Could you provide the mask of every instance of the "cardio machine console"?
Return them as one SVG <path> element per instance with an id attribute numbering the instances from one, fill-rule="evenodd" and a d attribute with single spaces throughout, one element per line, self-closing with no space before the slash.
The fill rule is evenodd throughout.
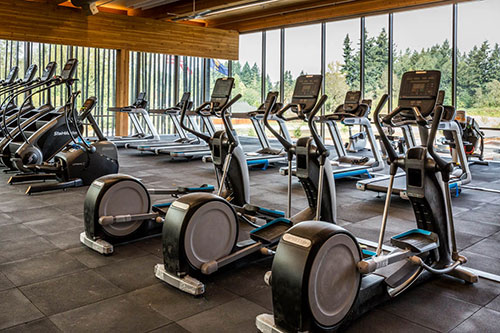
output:
<path id="1" fill-rule="evenodd" d="M 346 95 L 345 100 L 343 106 L 343 110 L 346 112 L 351 112 L 356 110 L 359 106 L 361 99 L 361 91 L 350 91 L 346 93 Z"/>
<path id="2" fill-rule="evenodd" d="M 215 103 L 217 109 L 219 110 L 227 104 L 229 100 L 232 90 L 234 83 L 234 78 L 230 77 L 223 78 L 219 78 L 216 82 L 211 96 L 211 102 Z"/>
<path id="3" fill-rule="evenodd" d="M 56 62 L 49 62 L 46 66 L 40 78 L 42 82 L 48 81 L 49 80 L 53 77 L 54 77 L 57 65 Z"/>
<path id="4" fill-rule="evenodd" d="M 147 107 L 148 103 L 146 99 L 146 93 L 144 92 L 140 92 L 137 97 L 136 100 L 133 105 L 134 108 L 140 108 L 144 109 Z"/>
<path id="5" fill-rule="evenodd" d="M 35 64 L 31 64 L 26 71 L 25 75 L 23 79 L 23 83 L 25 83 L 29 82 L 33 80 L 36 73 L 38 69 L 38 66 Z"/>
<path id="6" fill-rule="evenodd" d="M 12 84 L 16 78 L 18 74 L 19 68 L 16 66 L 15 66 L 11 68 L 8 75 L 5 80 L 4 83 L 6 85 Z"/>
<path id="7" fill-rule="evenodd" d="M 322 75 L 302 75 L 297 78 L 293 94 L 291 103 L 301 105 L 301 111 L 305 114 L 311 111 L 316 104 L 320 92 L 322 80 Z M 296 108 L 292 108 L 292 111 L 297 112 Z"/>
<path id="8" fill-rule="evenodd" d="M 402 110 L 400 116 L 407 119 L 415 119 L 415 115 L 411 108 L 417 107 L 424 118 L 429 116 L 434 110 L 438 98 L 440 81 L 441 75 L 440 71 L 411 71 L 405 73 L 402 78 L 399 99 L 399 106 Z"/>
<path id="9" fill-rule="evenodd" d="M 78 60 L 74 58 L 72 58 L 67 61 L 63 69 L 61 74 L 61 78 L 64 80 L 67 80 L 72 79 L 77 68 L 78 64 Z"/>

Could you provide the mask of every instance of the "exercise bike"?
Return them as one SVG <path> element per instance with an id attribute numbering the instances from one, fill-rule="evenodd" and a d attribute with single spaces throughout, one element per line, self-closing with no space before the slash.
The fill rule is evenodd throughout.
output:
<path id="1" fill-rule="evenodd" d="M 398 295 L 418 281 L 423 281 L 433 274 L 447 274 L 473 284 L 479 278 L 461 267 L 468 260 L 457 252 L 450 193 L 447 185 L 453 166 L 441 158 L 434 150 L 433 144 L 443 111 L 443 107 L 435 104 L 440 82 L 440 71 L 406 72 L 402 78 L 398 107 L 382 119 L 385 124 L 392 127 L 415 124 L 429 132 L 428 140 L 420 146 L 409 148 L 405 156 L 398 155 L 383 130 L 379 115 L 381 110 L 377 108 L 374 117 L 375 123 L 388 154 L 391 179 L 385 203 L 377 250 L 373 252 L 362 250 L 355 236 L 340 226 L 315 221 L 301 223 L 288 230 L 278 245 L 271 273 L 265 275 L 272 288 L 274 315 L 265 314 L 257 316 L 256 327 L 262 332 L 333 331 L 341 329 L 350 322 L 382 302 Z M 391 242 L 396 249 L 385 255 L 382 250 L 394 177 L 398 168 L 406 172 L 408 196 L 413 208 L 417 223 L 417 228 L 392 237 Z M 429 115 L 436 109 L 430 132 L 428 128 Z M 386 94 L 381 100 L 389 98 Z"/>
<path id="2" fill-rule="evenodd" d="M 35 193 L 90 185 L 96 179 L 105 175 L 118 173 L 119 168 L 117 147 L 105 137 L 91 113 L 97 102 L 97 97 L 90 97 L 85 101 L 78 114 L 74 106 L 76 98 L 80 92 L 72 94 L 66 110 L 66 128 L 72 139 L 72 143 L 55 155 L 52 163 L 44 163 L 40 165 L 29 165 L 25 168 L 32 170 L 33 174 L 21 174 L 10 177 L 8 184 L 38 180 L 58 180 L 54 183 L 33 184 L 27 188 L 26 194 L 30 195 Z M 83 136 L 82 131 L 85 119 L 87 120 L 98 138 L 94 142 L 88 142 Z"/>
<path id="3" fill-rule="evenodd" d="M 288 141 L 269 124 L 269 116 L 276 100 L 276 96 L 267 104 L 264 117 L 265 125 L 281 143 L 287 153 L 289 166 L 295 155 L 297 160 L 297 175 L 307 197 L 308 207 L 291 216 L 292 201 L 291 192 L 292 175 L 288 179 L 288 196 L 287 213 L 250 204 L 247 200 L 249 187 L 248 169 L 244 153 L 231 125 L 228 112 L 229 107 L 242 96 L 237 96 L 220 112 L 225 130 L 218 131 L 211 137 L 189 130 L 195 135 L 206 141 L 211 148 L 212 160 L 220 177 L 218 195 L 204 193 L 188 194 L 173 202 L 166 215 L 162 233 L 163 253 L 163 263 L 155 266 L 156 277 L 174 287 L 193 295 L 199 295 L 205 293 L 205 285 L 198 277 L 211 274 L 232 263 L 259 252 L 265 255 L 273 255 L 275 246 L 284 232 L 294 224 L 306 220 L 315 218 L 334 223 L 336 219 L 335 188 L 331 166 L 327 159 L 328 151 L 322 143 L 312 121 L 315 115 L 325 103 L 327 96 L 318 99 L 322 79 L 322 75 L 303 75 L 297 79 L 291 103 L 280 110 L 280 115 L 289 110 L 295 113 L 294 119 L 308 120 L 313 136 L 299 139 L 295 145 Z M 242 188 L 245 192 L 245 202 L 239 205 L 226 199 L 235 195 Z"/>

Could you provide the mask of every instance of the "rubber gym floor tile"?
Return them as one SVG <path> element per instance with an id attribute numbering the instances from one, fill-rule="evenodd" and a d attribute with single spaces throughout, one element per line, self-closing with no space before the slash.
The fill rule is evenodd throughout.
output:
<path id="1" fill-rule="evenodd" d="M 83 230 L 83 226 L 77 226 L 72 229 L 52 234 L 42 236 L 48 240 L 58 248 L 64 250 L 72 248 L 79 247 L 81 243 L 79 239 L 80 234 Z"/>
<path id="2" fill-rule="evenodd" d="M 484 306 L 489 303 L 500 294 L 500 284 L 480 277 L 478 283 L 470 284 L 466 283 L 458 279 L 447 276 L 440 276 L 433 280 L 421 286 L 423 288 L 431 292 L 435 295 L 442 295 L 455 298 L 478 305 Z"/>
<path id="3" fill-rule="evenodd" d="M 206 284 L 206 292 L 202 296 L 196 297 L 181 291 L 163 282 L 158 284 L 131 292 L 127 296 L 130 300 L 151 308 L 168 318 L 174 321 L 178 321 L 196 314 L 210 309 L 235 299 L 237 296 L 212 283 Z"/>
<path id="4" fill-rule="evenodd" d="M 255 317 L 261 313 L 265 313 L 268 311 L 260 306 L 243 298 L 238 298 L 232 301 L 177 322 L 181 326 L 191 332 L 195 333 L 216 332 L 220 333 L 229 332 L 237 332 L 242 333 L 247 332 L 256 333 L 255 321 Z"/>
<path id="5" fill-rule="evenodd" d="M 95 303 L 87 305 L 65 312 L 51 316 L 50 320 L 62 331 L 75 333 L 80 332 L 143 332 L 152 330 L 168 324 L 170 320 L 161 315 L 147 306 L 140 305 L 123 296 L 118 296 Z"/>
<path id="6" fill-rule="evenodd" d="M 35 233 L 39 235 L 44 235 L 53 234 L 72 229 L 76 227 L 83 229 L 83 221 L 79 220 L 75 217 L 70 215 L 65 215 L 55 218 L 54 217 L 28 222 L 24 222 L 23 225 L 31 230 Z"/>
<path id="7" fill-rule="evenodd" d="M 150 333 L 190 333 L 187 330 L 175 323 L 172 323 L 149 332 Z"/>
<path id="8" fill-rule="evenodd" d="M 486 306 L 486 307 L 494 310 L 500 312 L 500 295 L 499 295 L 489 303 Z"/>
<path id="9" fill-rule="evenodd" d="M 4 274 L 0 272 L 0 291 L 1 291 L 15 287 L 14 286 L 14 285 Z"/>
<path id="10" fill-rule="evenodd" d="M 47 316 L 65 311 L 121 294 L 123 291 L 96 273 L 90 270 L 75 273 L 33 284 L 21 287 L 20 289 L 25 296 L 30 299 L 35 306 Z"/>
<path id="11" fill-rule="evenodd" d="M 337 212 L 337 217 L 350 222 L 357 222 L 381 215 L 383 210 L 383 206 L 378 203 L 374 201 L 360 201 L 347 205 L 343 205 L 338 207 Z"/>
<path id="12" fill-rule="evenodd" d="M 253 263 L 245 264 L 244 262 L 240 262 L 240 266 L 231 266 L 226 270 L 221 271 L 216 275 L 211 276 L 218 285 L 223 287 L 231 292 L 240 296 L 244 296 L 262 289 L 267 289 L 268 287 L 264 281 L 264 276 L 267 271 L 271 270 L 271 265 L 264 266 Z"/>
<path id="13" fill-rule="evenodd" d="M 61 332 L 49 319 L 45 318 L 43 319 L 35 320 L 30 322 L 21 324 L 7 329 L 2 331 L 2 333 L 30 333 L 35 332 L 46 333 L 50 333 Z"/>
<path id="14" fill-rule="evenodd" d="M 484 239 L 484 237 L 482 236 L 473 235 L 468 233 L 462 232 L 457 232 L 455 233 L 455 237 L 457 244 L 458 250 L 461 251 L 465 249 L 469 248 Z"/>
<path id="15" fill-rule="evenodd" d="M 487 206 L 481 206 L 481 208 L 473 209 L 458 215 L 455 217 L 458 219 L 483 223 L 491 224 L 496 226 L 500 226 L 500 214 L 492 211 L 487 208 Z"/>
<path id="16" fill-rule="evenodd" d="M 161 237 L 153 237 L 155 238 L 151 238 L 139 241 L 133 244 L 142 250 L 147 252 L 156 256 L 162 260 L 163 259 L 162 246 L 162 242 Z"/>
<path id="17" fill-rule="evenodd" d="M 7 277 L 11 281 L 17 286 L 25 285 L 45 280 L 51 278 L 82 270 L 86 267 L 62 251 L 57 251 L 31 258 L 0 265 L 0 269 Z"/>
<path id="18" fill-rule="evenodd" d="M 147 254 L 147 252 L 135 246 L 135 244 L 128 244 L 124 246 L 119 246 L 115 247 L 112 255 L 106 256 L 100 254 L 92 250 L 81 244 L 79 247 L 66 250 L 66 252 L 75 258 L 79 261 L 86 266 L 90 268 L 95 268 L 107 265 L 124 260 L 138 257 L 143 256 Z"/>
<path id="19" fill-rule="evenodd" d="M 6 328 L 43 317 L 43 315 L 18 289 L 11 289 L 1 292 L 0 293 L 0 329 Z"/>
<path id="20" fill-rule="evenodd" d="M 485 239 L 467 248 L 467 251 L 470 252 L 487 256 L 496 256 L 499 252 L 500 254 L 500 244 L 497 240 L 491 239 Z"/>
<path id="21" fill-rule="evenodd" d="M 160 280 L 156 279 L 154 275 L 154 267 L 160 260 L 155 256 L 148 254 L 148 255 L 136 258 L 121 261 L 104 266 L 95 269 L 98 273 L 114 284 L 126 291 L 130 291 L 146 287 L 155 284 L 160 283 Z"/>
<path id="22" fill-rule="evenodd" d="M 35 236 L 33 237 L 25 238 L 18 240 L 12 240 L 4 241 L 0 242 L 0 251 L 2 258 L 0 263 L 5 263 L 17 260 L 25 259 L 36 256 L 46 253 L 55 251 L 58 249 L 54 245 L 45 239 L 39 236 Z"/>
<path id="23" fill-rule="evenodd" d="M 484 271 L 493 274 L 500 275 L 500 259 L 494 257 L 494 253 L 489 256 L 484 255 L 471 252 L 467 249 L 467 250 L 461 252 L 462 255 L 468 258 L 468 260 L 465 266 Z"/>
<path id="24" fill-rule="evenodd" d="M 498 225 L 491 224 L 478 222 L 474 220 L 468 220 L 462 219 L 460 215 L 459 215 L 454 218 L 455 230 L 457 232 L 461 232 L 466 233 L 477 236 L 488 237 L 494 234 L 500 230 L 500 224 Z"/>
<path id="25" fill-rule="evenodd" d="M 0 226 L 10 225 L 15 224 L 20 222 L 8 214 L 6 213 L 0 213 Z"/>
<path id="26" fill-rule="evenodd" d="M 487 332 L 495 333 L 500 331 L 500 312 L 485 308 L 482 308 L 450 332 L 456 333 L 467 332 L 476 332 L 489 333 Z"/>
<path id="27" fill-rule="evenodd" d="M 12 224 L 0 226 L 0 242 L 4 242 L 10 240 L 16 240 L 14 241 L 27 238 L 38 235 L 27 227 L 21 224 Z"/>
<path id="28" fill-rule="evenodd" d="M 243 297 L 265 308 L 271 313 L 273 308 L 272 307 L 272 294 L 271 287 L 266 286 L 266 288 L 260 289 L 252 293 L 246 295 Z"/>
<path id="29" fill-rule="evenodd" d="M 381 309 L 389 312 L 413 322 L 438 331 L 445 332 L 451 330 L 478 310 L 480 307 L 476 305 L 443 295 L 437 295 L 419 286 L 401 295 L 385 304 Z"/>
<path id="30" fill-rule="evenodd" d="M 417 333 L 421 333 L 434 332 L 434 331 L 424 327 L 388 312 L 375 309 L 357 319 L 343 330 L 346 333 L 357 333 L 361 332 L 380 333 L 394 332 Z"/>
<path id="31" fill-rule="evenodd" d="M 65 212 L 57 208 L 52 206 L 47 206 L 49 207 L 45 207 L 30 209 L 24 209 L 9 213 L 9 216 L 19 221 L 26 222 L 34 221 L 49 218 L 54 218 L 60 216 L 65 215 Z"/>

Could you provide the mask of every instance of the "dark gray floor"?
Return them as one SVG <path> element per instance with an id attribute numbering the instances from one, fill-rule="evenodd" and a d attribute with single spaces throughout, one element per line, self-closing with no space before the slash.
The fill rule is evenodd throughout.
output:
<path id="1" fill-rule="evenodd" d="M 272 310 L 270 289 L 263 283 L 263 274 L 271 268 L 269 258 L 206 278 L 208 291 L 203 297 L 194 298 L 155 280 L 153 266 L 161 261 L 160 239 L 152 239 L 116 248 L 116 254 L 106 258 L 79 244 L 79 233 L 83 230 L 82 209 L 86 188 L 77 189 L 28 197 L 24 195 L 25 185 L 11 186 L 3 185 L 0 190 L 3 199 L 0 205 L 0 330 L 16 332 L 24 331 L 47 332 L 56 331 L 79 332 L 97 331 L 136 332 L 255 332 L 255 315 Z M 465 285 L 455 280 L 440 278 L 410 291 L 363 317 L 349 329 L 353 332 L 425 332 L 429 331 L 454 332 L 500 332 L 500 284 L 483 279 L 477 285 Z M 469 266 L 500 274 L 500 195 L 464 190 L 461 196 L 453 200 L 458 232 L 458 244 L 470 261 Z M 136 175 L 151 187 L 201 184 L 214 181 L 212 167 L 199 161 L 183 162 L 169 162 L 167 157 L 141 156 L 134 152 L 121 150 L 121 172 Z M 360 237 L 376 241 L 384 199 L 371 192 L 361 192 L 355 189 L 355 181 L 342 179 L 337 184 L 339 222 Z M 285 209 L 286 178 L 277 174 L 277 168 L 251 172 L 252 198 L 255 203 Z M 388 229 L 389 236 L 414 226 L 408 202 L 394 197 Z M 473 166 L 474 185 L 500 189 L 500 167 Z M 294 209 L 301 209 L 305 203 L 299 184 L 294 184 Z M 0 173 L 0 182 L 5 183 L 7 176 Z"/>

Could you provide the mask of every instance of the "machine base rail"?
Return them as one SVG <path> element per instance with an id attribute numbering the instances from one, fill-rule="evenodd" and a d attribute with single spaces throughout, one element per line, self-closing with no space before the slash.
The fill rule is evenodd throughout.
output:
<path id="1" fill-rule="evenodd" d="M 188 275 L 182 278 L 174 275 L 166 271 L 163 264 L 156 264 L 154 270 L 155 276 L 159 279 L 180 290 L 195 296 L 202 295 L 205 291 L 205 285 L 198 280 Z"/>
<path id="2" fill-rule="evenodd" d="M 275 326 L 273 314 L 261 314 L 256 317 L 256 326 L 259 332 L 266 333 L 283 333 L 287 332 Z"/>
<path id="3" fill-rule="evenodd" d="M 114 249 L 113 245 L 101 239 L 95 240 L 88 238 L 85 232 L 80 233 L 80 242 L 91 249 L 101 254 L 102 254 L 106 255 L 114 253 Z"/>

